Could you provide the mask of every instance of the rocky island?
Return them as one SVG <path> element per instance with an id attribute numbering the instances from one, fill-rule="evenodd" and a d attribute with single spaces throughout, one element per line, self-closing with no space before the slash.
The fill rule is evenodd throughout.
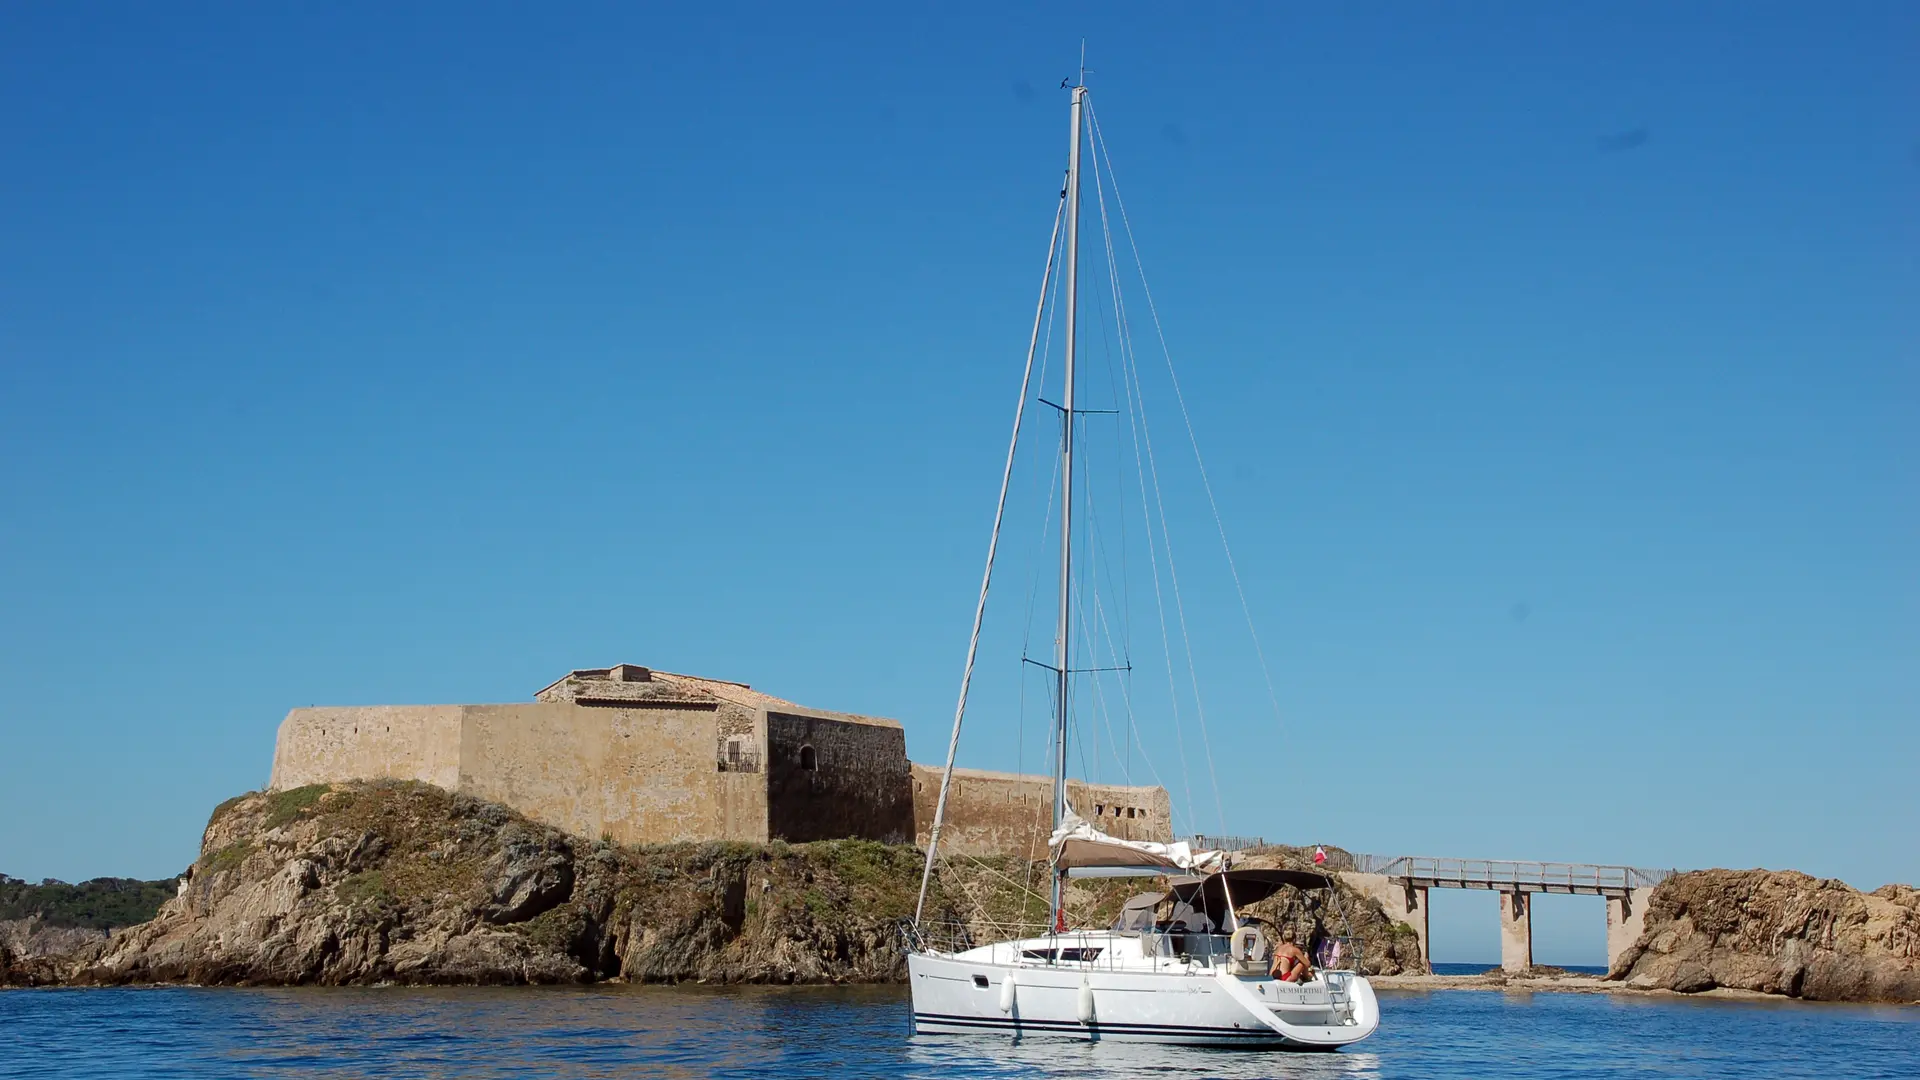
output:
<path id="1" fill-rule="evenodd" d="M 626 845 L 570 835 L 499 804 L 418 782 L 388 780 L 314 785 L 238 796 L 215 808 L 196 861 L 176 883 L 102 879 L 75 887 L 0 879 L 0 986 L 172 983 L 244 985 L 495 984 L 686 981 L 782 983 L 889 982 L 905 977 L 896 927 L 913 909 L 922 864 L 919 848 L 863 840 Z M 1920 1002 L 1920 891 L 1893 885 L 1865 895 L 1839 882 L 1788 872 L 1711 870 L 1678 874 L 1654 890 L 1641 937 L 1604 981 L 1537 974 L 1530 988 L 1693 993 L 1721 988 L 1819 1000 Z M 1252 910 L 1278 924 L 1336 929 L 1344 922 L 1363 940 L 1362 970 L 1393 985 L 1450 985 L 1457 981 L 1428 976 L 1412 929 L 1389 919 L 1377 902 L 1340 883 L 1331 897 L 1286 891 Z M 973 856 L 949 860 L 929 895 L 934 918 L 970 927 L 980 941 L 997 936 L 987 923 L 1043 922 L 1045 904 L 1025 888 L 1045 872 L 1021 858 Z M 1102 925 L 1140 883 L 1109 879 L 1075 883 L 1068 898 L 1077 921 Z M 1306 851 L 1273 847 L 1249 856 L 1248 865 L 1309 865 Z M 1490 975 L 1461 985 L 1510 983 Z"/>
<path id="2" fill-rule="evenodd" d="M 1619 958 L 1608 978 L 1630 987 L 1692 993 L 1722 988 L 1829 1001 L 1920 1002 L 1920 890 L 1891 884 L 1865 894 L 1838 880 L 1816 878 L 1795 871 L 1709 870 L 1678 874 L 1653 891 L 1642 937 Z"/>
<path id="3" fill-rule="evenodd" d="M 499 805 L 416 782 L 381 781 L 322 785 L 240 796 L 216 808 L 204 834 L 200 856 L 150 920 L 125 928 L 59 926 L 41 915 L 8 922 L 0 933 L 0 985 L 207 984 L 520 984 L 610 980 L 798 983 L 895 981 L 905 977 L 896 926 L 913 911 L 922 864 L 918 848 L 859 840 L 756 844 L 737 842 L 627 846 L 569 835 Z M 1024 886 L 1045 877 L 1022 859 L 969 857 L 950 861 L 935 882 L 928 904 L 936 920 L 978 925 L 978 938 L 991 939 L 986 923 L 1045 922 L 1044 903 Z M 1390 974 L 1419 964 L 1417 942 L 1362 896 L 1342 894 L 1341 906 L 1370 946 L 1369 969 Z M 1069 906 L 1090 921 L 1106 921 L 1139 883 L 1112 879 L 1074 884 Z M 1334 913 L 1299 897 L 1269 901 L 1271 917 L 1330 921 Z"/>

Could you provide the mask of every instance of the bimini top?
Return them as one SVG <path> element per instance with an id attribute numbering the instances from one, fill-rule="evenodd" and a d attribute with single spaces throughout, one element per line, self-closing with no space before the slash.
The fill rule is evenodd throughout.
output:
<path id="1" fill-rule="evenodd" d="M 1170 900 L 1174 902 L 1173 916 L 1167 922 L 1187 930 L 1211 932 L 1216 927 L 1230 925 L 1228 898 L 1236 910 L 1270 897 L 1284 887 L 1312 890 L 1332 888 L 1332 880 L 1319 872 L 1277 869 L 1231 870 L 1208 875 L 1173 878 L 1167 891 L 1138 894 L 1126 901 L 1112 928 L 1123 931 L 1145 931 L 1155 928 L 1158 905 Z"/>
<path id="2" fill-rule="evenodd" d="M 1331 889 L 1333 881 L 1320 872 L 1277 868 L 1230 870 L 1201 877 L 1174 878 L 1170 883 L 1170 893 L 1177 900 L 1208 911 L 1224 911 L 1230 896 L 1233 907 L 1240 908 L 1267 898 L 1288 886 L 1303 890 Z"/>
<path id="3" fill-rule="evenodd" d="M 1052 862 L 1057 869 L 1067 873 L 1075 870 L 1092 871 L 1079 876 L 1096 876 L 1102 872 L 1113 874 L 1143 873 L 1152 874 L 1194 873 L 1208 874 L 1223 870 L 1226 864 L 1225 852 L 1215 850 L 1194 850 L 1185 841 L 1168 844 L 1120 839 L 1100 831 L 1070 810 L 1051 836 L 1049 843 Z"/>

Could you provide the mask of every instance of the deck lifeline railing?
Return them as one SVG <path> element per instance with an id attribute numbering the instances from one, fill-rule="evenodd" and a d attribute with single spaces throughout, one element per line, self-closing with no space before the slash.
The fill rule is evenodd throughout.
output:
<path id="1" fill-rule="evenodd" d="M 1388 857 L 1356 853 L 1355 868 L 1361 872 L 1432 883 L 1444 887 L 1504 889 L 1515 891 L 1618 891 L 1656 886 L 1678 872 L 1671 869 L 1654 869 L 1613 865 L 1462 859 L 1410 856 Z"/>
<path id="2" fill-rule="evenodd" d="M 952 954 L 983 945 L 1030 941 L 1035 950 L 1054 953 L 1052 957 L 1021 956 L 1024 965 L 1083 970 L 1124 971 L 1138 968 L 1120 963 L 1120 952 L 1112 947 L 1112 931 L 1089 927 L 1056 932 L 1044 924 L 1014 924 L 982 922 L 971 929 L 956 921 L 915 925 L 911 919 L 903 919 L 896 925 L 901 948 L 909 952 L 935 951 Z M 1208 968 L 1229 962 L 1229 934 L 1155 928 L 1125 935 L 1141 939 L 1150 970 L 1197 967 Z M 1331 971 L 1361 970 L 1365 947 L 1359 936 L 1335 935 L 1322 939 L 1323 951 L 1314 958 L 1317 965 Z M 1271 930 L 1273 926 L 1257 919 L 1251 921 Z M 1337 952 L 1323 948 L 1332 943 Z"/>

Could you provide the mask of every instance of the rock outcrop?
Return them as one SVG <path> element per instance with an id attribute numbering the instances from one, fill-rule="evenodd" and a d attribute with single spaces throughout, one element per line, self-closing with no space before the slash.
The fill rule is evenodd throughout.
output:
<path id="1" fill-rule="evenodd" d="M 114 931 L 149 921 L 178 888 L 175 880 L 145 881 L 134 879 L 100 878 L 74 885 L 50 879 L 35 884 L 0 874 L 0 985 L 34 985 L 60 981 L 72 958 L 104 948 Z"/>
<path id="2" fill-rule="evenodd" d="M 1235 866 L 1246 868 L 1275 867 L 1324 873 L 1334 885 L 1331 891 L 1285 889 L 1270 898 L 1248 906 L 1245 912 L 1292 932 L 1299 943 L 1313 941 L 1316 935 L 1347 935 L 1359 940 L 1359 971 L 1368 976 L 1424 974 L 1430 970 L 1421 955 L 1419 938 L 1413 927 L 1391 920 L 1378 902 L 1358 891 L 1332 871 L 1353 866 L 1352 854 L 1338 848 L 1321 848 L 1328 857 L 1326 864 L 1313 863 L 1313 849 L 1272 845 L 1236 856 Z"/>
<path id="3" fill-rule="evenodd" d="M 500 984 L 596 981 L 879 982 L 905 977 L 896 928 L 916 902 L 922 855 L 916 848 L 861 841 L 625 847 L 563 834 L 497 805 L 418 783 L 376 782 L 318 786 L 242 796 L 217 807 L 183 888 L 146 924 L 112 931 L 59 931 L 22 922 L 0 930 L 0 984 Z M 1044 902 L 1020 886 L 1028 878 L 1044 882 L 1024 861 L 969 859 L 948 863 L 928 894 L 931 920 L 985 941 L 998 935 L 987 922 L 1045 921 Z M 1102 925 L 1139 882 L 1075 882 L 1068 897 L 1077 921 Z M 1362 926 L 1387 925 L 1376 905 L 1356 897 Z M 1373 968 L 1394 964 L 1390 948 L 1376 956 Z M 1311 923 L 1321 912 L 1304 907 L 1292 914 Z"/>
<path id="4" fill-rule="evenodd" d="M 55 926 L 38 916 L 25 919 L 0 920 L 0 986 L 31 986 L 63 983 L 76 958 L 97 954 L 109 940 L 109 931 L 77 927 Z"/>
<path id="5" fill-rule="evenodd" d="M 1695 992 L 1724 987 L 1817 1000 L 1920 1002 L 1920 890 L 1893 884 L 1866 895 L 1839 881 L 1789 871 L 1709 870 L 1678 874 L 1656 888 L 1648 904 L 1644 934 L 1616 960 L 1608 978 L 1636 988 Z"/>
<path id="6" fill-rule="evenodd" d="M 233 984 L 552 983 L 605 979 L 794 982 L 885 980 L 899 967 L 893 924 L 913 900 L 898 884 L 918 877 L 914 851 L 856 840 L 797 845 L 708 844 L 633 849 L 569 836 L 493 804 L 414 782 L 316 786 L 231 800 L 216 811 L 184 890 L 151 921 L 70 957 L 62 981 L 85 984 L 176 982 Z"/>

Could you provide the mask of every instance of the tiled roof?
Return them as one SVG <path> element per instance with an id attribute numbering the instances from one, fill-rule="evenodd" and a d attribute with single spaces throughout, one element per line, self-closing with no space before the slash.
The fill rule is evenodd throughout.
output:
<path id="1" fill-rule="evenodd" d="M 558 696 L 575 699 L 586 698 L 594 701 L 631 700 L 636 702 L 701 701 L 716 699 L 751 709 L 822 716 L 848 722 L 898 727 L 898 722 L 887 719 L 813 708 L 755 690 L 748 684 L 646 668 L 648 681 L 626 681 L 610 678 L 613 668 L 576 670 L 542 689 L 535 697 L 546 701 L 550 693 L 570 682 L 587 693 L 577 692 Z"/>

